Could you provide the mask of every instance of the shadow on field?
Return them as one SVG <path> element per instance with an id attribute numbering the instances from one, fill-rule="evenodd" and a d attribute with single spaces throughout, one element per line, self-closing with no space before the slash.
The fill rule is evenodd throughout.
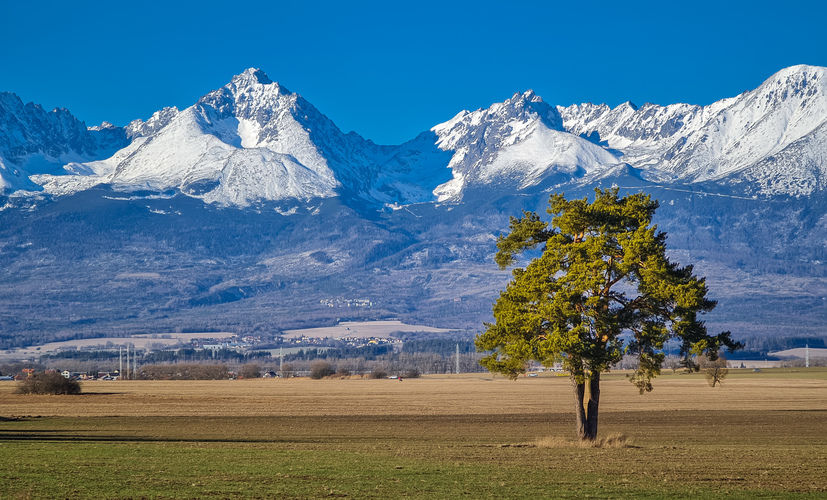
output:
<path id="1" fill-rule="evenodd" d="M 9 441 L 52 442 L 131 442 L 162 443 L 166 442 L 175 443 L 245 443 L 249 444 L 258 443 L 317 443 L 318 439 L 237 439 L 195 438 L 175 438 L 144 436 L 126 436 L 112 435 L 90 436 L 75 435 L 56 430 L 39 430 L 35 431 L 19 430 L 1 430 L 0 435 L 0 442 Z"/>

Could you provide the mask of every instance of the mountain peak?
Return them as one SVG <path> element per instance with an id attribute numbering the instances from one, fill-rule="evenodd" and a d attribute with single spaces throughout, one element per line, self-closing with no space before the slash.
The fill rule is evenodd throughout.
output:
<path id="1" fill-rule="evenodd" d="M 782 69 L 765 81 L 759 89 L 764 88 L 787 88 L 795 94 L 808 87 L 813 91 L 820 87 L 822 92 L 827 91 L 827 68 L 804 65 L 798 65 Z"/>
<path id="2" fill-rule="evenodd" d="M 115 125 L 108 121 L 103 121 L 100 125 L 88 127 L 88 130 L 92 131 L 111 130 L 118 129 Z"/>
<path id="3" fill-rule="evenodd" d="M 804 64 L 800 64 L 785 68 L 777 72 L 776 75 L 786 75 L 806 73 L 815 74 L 819 73 L 824 74 L 827 68 L 818 66 L 813 66 Z"/>
<path id="4" fill-rule="evenodd" d="M 636 111 L 640 108 L 636 104 L 631 101 L 625 101 L 625 102 L 618 106 L 618 108 L 628 108 L 632 110 L 632 111 Z"/>
<path id="5" fill-rule="evenodd" d="M 543 99 L 532 90 L 530 89 L 523 92 L 515 92 L 510 99 L 508 99 L 502 103 L 493 104 L 495 106 L 499 105 L 514 106 L 521 106 L 530 105 L 530 103 L 544 103 Z"/>
<path id="6" fill-rule="evenodd" d="M 529 89 L 522 94 L 522 98 L 528 101 L 533 102 L 543 102 L 541 97 L 535 94 L 536 93 L 532 90 L 534 89 Z"/>
<path id="7" fill-rule="evenodd" d="M 255 84 L 267 85 L 273 83 L 266 74 L 265 72 L 257 68 L 249 68 L 240 74 L 233 77 L 231 81 L 236 87 L 246 87 Z"/>

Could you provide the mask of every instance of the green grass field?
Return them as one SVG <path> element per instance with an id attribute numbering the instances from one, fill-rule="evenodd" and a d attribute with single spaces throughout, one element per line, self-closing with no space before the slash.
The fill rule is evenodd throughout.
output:
<path id="1" fill-rule="evenodd" d="M 674 498 L 748 498 L 827 497 L 827 370 L 733 372 L 722 387 L 711 389 L 699 375 L 665 375 L 656 380 L 655 391 L 641 397 L 621 374 L 609 374 L 601 388 L 601 435 L 624 434 L 628 439 L 624 447 L 584 448 L 573 443 L 573 398 L 567 378 L 549 375 L 515 381 L 476 375 L 402 380 L 250 380 L 198 382 L 87 382 L 81 396 L 12 395 L 13 383 L 0 385 L 0 498 Z"/>

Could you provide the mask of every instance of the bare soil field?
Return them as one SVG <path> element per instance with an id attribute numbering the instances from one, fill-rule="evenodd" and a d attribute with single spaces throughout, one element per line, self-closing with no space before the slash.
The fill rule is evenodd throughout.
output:
<path id="1" fill-rule="evenodd" d="M 514 381 L 473 374 L 399 380 L 337 379 L 264 379 L 225 381 L 129 381 L 84 383 L 81 396 L 36 396 L 12 394 L 14 383 L 0 384 L 0 498 L 204 498 L 457 498 L 472 495 L 485 498 L 723 498 L 827 497 L 827 371 L 733 371 L 722 387 L 710 388 L 700 375 L 665 375 L 657 379 L 654 392 L 641 396 L 621 373 L 608 374 L 601 387 L 601 436 L 623 434 L 620 447 L 582 449 L 573 440 L 572 396 L 568 378 L 548 374 Z"/>
<path id="2" fill-rule="evenodd" d="M 310 416 L 503 414 L 570 415 L 573 398 L 568 378 L 549 373 L 535 378 L 521 378 L 516 381 L 484 374 L 448 375 L 399 380 L 341 379 L 313 380 L 305 378 L 210 381 L 83 381 L 83 394 L 76 397 L 20 395 L 12 395 L 13 383 L 0 384 L 0 410 L 5 417 L 28 415 L 81 417 L 100 416 L 224 416 L 230 413 L 249 416 Z M 633 411 L 739 411 L 748 412 L 778 410 L 827 411 L 827 380 L 783 378 L 765 372 L 744 374 L 742 378 L 730 377 L 721 388 L 711 389 L 699 375 L 668 375 L 657 378 L 654 391 L 641 396 L 622 373 L 605 375 L 601 389 L 600 410 L 603 415 Z"/>

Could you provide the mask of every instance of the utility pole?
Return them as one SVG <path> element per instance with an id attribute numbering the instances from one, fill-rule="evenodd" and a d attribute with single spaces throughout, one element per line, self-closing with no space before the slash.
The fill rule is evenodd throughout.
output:
<path id="1" fill-rule="evenodd" d="M 127 380 L 129 377 L 130 367 L 129 344 L 127 344 L 126 349 L 126 370 Z"/>
<path id="2" fill-rule="evenodd" d="M 283 378 L 283 347 L 280 347 L 279 360 L 279 376 Z"/>
<path id="3" fill-rule="evenodd" d="M 460 354 L 459 349 L 459 345 L 457 342 L 456 347 L 456 374 L 460 374 L 460 360 L 459 356 Z"/>
<path id="4" fill-rule="evenodd" d="M 809 368 L 810 364 L 809 347 L 809 346 L 807 343 L 805 346 L 805 367 Z"/>
<path id="5" fill-rule="evenodd" d="M 123 379 L 123 348 L 121 345 L 119 348 L 119 372 L 118 370 L 119 375 L 119 379 Z"/>

